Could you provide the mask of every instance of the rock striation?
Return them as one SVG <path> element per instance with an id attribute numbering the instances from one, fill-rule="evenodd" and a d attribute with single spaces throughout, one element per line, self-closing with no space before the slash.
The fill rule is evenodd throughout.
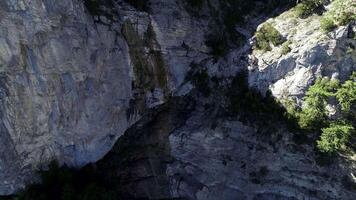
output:
<path id="1" fill-rule="evenodd" d="M 1 0 L 0 5 L 0 195 L 9 195 L 37 180 L 36 170 L 44 168 L 53 159 L 73 167 L 80 167 L 95 161 L 99 172 L 109 179 L 116 179 L 121 185 L 119 189 L 126 199 L 144 198 L 157 199 L 355 199 L 355 191 L 347 187 L 355 165 L 355 161 L 338 157 L 334 164 L 322 167 L 316 163 L 318 157 L 309 144 L 300 145 L 293 142 L 294 133 L 289 132 L 281 125 L 281 129 L 270 131 L 234 117 L 222 116 L 220 107 L 225 107 L 226 97 L 221 97 L 221 92 L 208 87 L 218 82 L 228 88 L 230 78 L 240 71 L 248 70 L 249 85 L 264 93 L 270 89 L 274 96 L 280 99 L 293 97 L 300 101 L 308 87 L 317 76 L 333 76 L 344 80 L 355 68 L 355 22 L 328 34 L 319 31 L 318 17 L 303 19 L 288 17 L 288 12 L 269 20 L 291 43 L 291 52 L 281 56 L 279 46 L 266 53 L 251 50 L 252 46 L 247 41 L 267 15 L 261 10 L 265 4 L 258 0 L 242 3 L 238 10 L 239 16 L 245 23 L 222 37 L 211 38 L 211 34 L 230 31 L 229 21 L 221 21 L 227 16 L 215 11 L 220 9 L 226 13 L 231 2 L 214 0 L 204 1 L 200 7 L 193 7 L 185 1 L 169 0 L 150 0 L 147 7 L 138 7 L 126 0 L 87 1 L 83 0 Z M 220 53 L 221 47 L 215 45 L 223 45 L 224 54 L 218 57 L 213 53 Z M 284 10 L 272 8 L 275 14 Z M 202 88 L 206 95 L 200 95 Z M 271 135 L 263 135 L 267 130 Z"/>

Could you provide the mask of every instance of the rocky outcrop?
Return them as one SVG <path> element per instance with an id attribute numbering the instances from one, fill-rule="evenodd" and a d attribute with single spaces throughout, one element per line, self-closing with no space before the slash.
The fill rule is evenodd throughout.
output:
<path id="1" fill-rule="evenodd" d="M 0 40 L 1 92 L 1 115 L 2 131 L 1 143 L 8 143 L 0 150 L 9 158 L 1 157 L 0 176 L 0 194 L 7 194 L 16 190 L 31 171 L 53 159 L 75 166 L 79 166 L 98 159 L 107 152 L 115 141 L 137 117 L 126 116 L 132 94 L 131 84 L 133 77 L 129 62 L 128 50 L 125 40 L 121 37 L 117 37 L 114 31 L 109 31 L 110 27 L 100 24 L 95 24 L 91 16 L 87 14 L 82 3 L 75 0 L 65 0 L 58 3 L 47 1 L 6 0 L 1 2 L 0 11 Z"/>
<path id="2" fill-rule="evenodd" d="M 89 1 L 73 0 L 54 1 L 50 0 L 6 0 L 0 2 L 0 16 L 1 118 L 1 145 L 0 172 L 0 194 L 10 194 L 33 180 L 33 172 L 54 159 L 72 166 L 78 167 L 97 160 L 110 150 L 115 141 L 134 123 L 139 119 L 146 109 L 162 104 L 173 93 L 180 95 L 188 92 L 193 87 L 188 83 L 181 87 L 186 82 L 185 77 L 192 60 L 199 60 L 207 57 L 208 48 L 204 44 L 204 30 L 208 27 L 205 20 L 199 21 L 191 18 L 179 2 L 173 1 L 152 1 L 150 6 L 151 14 L 136 9 L 124 1 L 103 1 L 92 6 Z M 175 17 L 168 17 L 172 13 L 176 13 Z M 199 32 L 194 30 L 199 27 Z"/>
<path id="3" fill-rule="evenodd" d="M 356 69 L 356 58 L 355 41 L 354 37 L 356 30 L 356 24 L 352 22 L 346 26 L 339 27 L 338 29 L 329 33 L 323 32 L 320 27 L 320 20 L 321 16 L 314 15 L 305 19 L 301 19 L 295 16 L 294 11 L 288 11 L 275 18 L 270 19 L 266 22 L 271 24 L 283 35 L 291 51 L 283 53 L 283 46 L 274 47 L 270 52 L 264 52 L 256 50 L 250 55 L 249 75 L 250 81 L 250 86 L 257 88 L 264 93 L 269 89 L 274 96 L 280 99 L 296 99 L 299 103 L 309 86 L 315 81 L 317 77 L 322 77 L 326 76 L 336 78 L 344 82 Z"/>
<path id="4" fill-rule="evenodd" d="M 95 169 L 110 182 L 117 183 L 117 189 L 122 194 L 123 199 L 213 199 L 222 199 L 226 200 L 241 199 L 342 199 L 349 200 L 354 199 L 356 195 L 350 174 L 354 169 L 355 163 L 350 163 L 341 158 L 337 158 L 329 160 L 317 154 L 308 142 L 298 139 L 299 135 L 289 132 L 282 123 L 261 127 L 255 126 L 256 122 L 247 122 L 243 123 L 235 118 L 222 117 L 218 106 L 208 107 L 190 98 L 175 99 L 153 111 L 130 129 L 119 140 L 114 147 L 102 160 L 95 164 Z"/>
<path id="5" fill-rule="evenodd" d="M 315 156 L 310 146 L 297 146 L 289 139 L 294 135 L 282 128 L 270 137 L 260 137 L 260 130 L 250 124 L 244 124 L 235 118 L 216 116 L 221 111 L 218 104 L 226 104 L 218 90 L 210 96 L 200 95 L 198 90 L 221 80 L 221 84 L 228 88 L 229 78 L 247 67 L 245 58 L 252 47 L 244 42 L 251 37 L 256 26 L 264 20 L 262 2 L 258 0 L 246 4 L 241 1 L 241 7 L 229 8 L 234 1 L 209 0 L 194 8 L 185 1 L 167 0 L 149 0 L 149 7 L 138 8 L 124 0 L 104 0 L 92 5 L 92 1 L 70 0 L 1 0 L 0 8 L 0 195 L 11 194 L 37 179 L 35 171 L 45 166 L 53 159 L 74 167 L 80 167 L 100 159 L 113 147 L 104 159 L 97 163 L 99 173 L 120 183 L 119 189 L 126 199 L 131 198 L 222 199 L 298 199 L 302 198 L 331 199 L 355 197 L 355 193 L 346 189 L 336 172 L 348 175 L 351 167 L 347 164 L 322 167 L 315 164 Z M 280 57 L 275 47 L 270 53 L 253 52 L 258 62 L 250 66 L 249 79 L 252 86 L 264 91 L 270 89 L 278 99 L 287 90 L 286 95 L 300 97 L 317 75 L 331 75 L 336 71 L 341 79 L 354 70 L 354 52 L 345 51 L 350 44 L 356 45 L 349 35 L 354 32 L 354 24 L 342 27 L 328 38 L 313 28 L 317 21 L 311 21 L 305 32 L 298 28 L 295 35 L 290 33 L 292 25 L 276 18 L 275 26 L 289 39 L 293 39 L 292 52 Z M 231 26 L 231 21 L 223 21 L 238 9 L 242 14 L 237 17 L 246 24 L 240 27 Z M 223 46 L 223 54 L 218 57 L 212 53 L 221 51 L 221 46 L 216 47 L 216 41 Z M 300 21 L 298 26 L 304 26 L 305 21 Z"/>
<path id="6" fill-rule="evenodd" d="M 124 1 L 100 1 L 65 0 L 61 1 L 45 0 L 6 0 L 0 2 L 0 26 L 1 120 L 1 132 L 0 143 L 5 145 L 0 147 L 2 156 L 0 160 L 0 194 L 9 194 L 24 186 L 33 177 L 32 173 L 54 159 L 72 166 L 78 167 L 97 160 L 107 153 L 118 138 L 145 113 L 146 108 L 152 108 L 163 103 L 172 95 L 184 95 L 194 87 L 186 79 L 186 75 L 192 62 L 199 62 L 205 59 L 217 70 L 218 64 L 213 64 L 208 48 L 205 44 L 205 36 L 209 31 L 211 18 L 210 11 L 212 7 L 219 5 L 219 1 L 212 1 L 210 5 L 205 4 L 199 14 L 206 17 L 194 17 L 185 9 L 187 4 L 183 2 L 155 0 L 149 1 L 150 13 L 136 8 Z"/>

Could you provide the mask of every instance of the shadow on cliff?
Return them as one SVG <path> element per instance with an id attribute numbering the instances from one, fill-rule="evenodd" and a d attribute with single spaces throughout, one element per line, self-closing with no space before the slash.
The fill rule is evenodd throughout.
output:
<path id="1" fill-rule="evenodd" d="M 191 97 L 177 97 L 171 99 L 165 104 L 154 109 L 149 110 L 144 114 L 142 119 L 130 128 L 116 143 L 112 150 L 101 160 L 96 163 L 88 165 L 79 171 L 64 167 L 60 169 L 55 166 L 48 173 L 43 172 L 43 184 L 30 186 L 28 190 L 20 194 L 17 199 L 31 200 L 60 199 L 127 199 L 173 199 L 170 189 L 170 181 L 166 175 L 167 165 L 175 160 L 171 155 L 169 136 L 171 132 L 183 125 L 195 107 L 196 100 Z M 236 115 L 232 113 L 245 113 L 246 122 L 250 119 L 256 119 L 256 112 L 273 112 L 284 113 L 269 97 L 265 98 L 256 93 L 246 89 L 246 78 L 238 76 L 232 79 L 232 84 L 226 90 L 229 94 L 230 103 L 231 107 L 226 107 L 233 112 L 222 111 L 218 115 Z M 246 42 L 246 36 L 241 37 L 242 33 L 231 33 L 231 24 L 235 25 L 242 18 L 233 16 L 233 7 L 229 7 L 223 17 L 224 30 L 229 32 L 226 37 L 228 41 L 239 40 L 239 42 L 230 44 L 216 39 L 214 35 L 207 42 L 212 48 L 212 53 L 214 57 L 224 54 L 227 48 L 235 48 L 240 44 Z M 93 4 L 86 5 L 92 15 L 96 15 L 100 13 L 98 1 L 89 1 Z M 226 0 L 226 2 L 235 4 L 239 2 L 249 7 L 245 1 Z M 273 12 L 274 16 L 285 10 L 288 6 Z M 200 91 L 195 91 L 195 97 L 200 98 Z M 282 1 L 275 0 L 267 2 L 277 2 L 277 6 Z M 268 13 L 260 20 L 268 19 Z M 209 102 L 216 105 L 222 102 Z M 254 2 L 265 2 L 261 0 L 255 0 Z M 238 10 L 246 12 L 243 7 Z M 207 108 L 212 104 L 205 104 Z M 216 37 L 221 39 L 221 34 Z M 261 119 L 266 123 L 271 122 Z M 265 117 L 263 113 L 261 118 Z"/>

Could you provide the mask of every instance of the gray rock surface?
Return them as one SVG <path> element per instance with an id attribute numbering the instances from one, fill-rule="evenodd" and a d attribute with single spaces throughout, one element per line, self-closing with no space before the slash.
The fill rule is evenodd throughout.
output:
<path id="1" fill-rule="evenodd" d="M 0 162 L 0 194 L 10 194 L 23 186 L 33 178 L 32 172 L 44 166 L 53 159 L 71 166 L 79 167 L 91 162 L 95 162 L 107 153 L 117 139 L 129 127 L 138 120 L 146 108 L 151 108 L 164 103 L 166 98 L 175 90 L 178 94 L 186 93 L 192 88 L 189 83 L 181 90 L 179 86 L 183 83 L 191 61 L 199 59 L 201 50 L 208 51 L 204 43 L 204 26 L 194 20 L 187 20 L 190 15 L 174 1 L 152 1 L 152 15 L 140 12 L 122 1 L 118 1 L 113 7 L 101 5 L 99 15 L 91 16 L 81 0 L 2 0 L 0 4 L 0 64 L 1 82 L 0 86 L 1 96 L 1 132 L 0 143 L 1 153 Z M 203 26 L 200 32 L 195 31 L 195 27 Z M 184 41 L 190 47 L 181 47 Z M 170 13 L 178 13 L 174 18 Z"/>
<path id="2" fill-rule="evenodd" d="M 296 135 L 288 131 L 283 124 L 275 124 L 279 129 L 273 129 L 273 124 L 261 127 L 239 121 L 233 118 L 219 117 L 215 109 L 207 107 L 189 98 L 174 100 L 154 111 L 127 131 L 114 147 L 103 159 L 96 163 L 95 167 L 102 176 L 118 184 L 117 190 L 123 193 L 123 199 L 163 199 L 214 200 L 218 199 L 231 200 L 242 199 L 263 200 L 288 199 L 292 200 L 303 199 L 336 199 L 351 200 L 356 197 L 356 192 L 352 188 L 352 181 L 351 174 L 355 169 L 355 162 L 337 158 L 327 161 L 318 156 L 309 143 L 297 144 Z"/>
<path id="3" fill-rule="evenodd" d="M 276 147 L 258 139 L 258 131 L 235 120 L 222 120 L 211 130 L 210 114 L 203 109 L 191 115 L 178 116 L 174 113 L 185 113 L 186 105 L 192 110 L 192 105 L 173 104 L 170 111 L 158 119 L 155 126 L 151 126 L 152 135 L 146 137 L 145 131 L 137 131 L 143 121 L 156 119 L 148 111 L 165 104 L 171 96 L 184 96 L 191 92 L 195 86 L 187 79 L 192 62 L 204 66 L 209 76 L 221 78 L 234 76 L 237 71 L 246 68 L 246 63 L 243 59 L 250 51 L 251 45 L 238 46 L 230 44 L 229 53 L 220 59 L 215 59 L 209 54 L 210 48 L 205 44 L 206 36 L 217 24 L 213 10 L 220 7 L 219 0 L 211 0 L 197 13 L 188 10 L 182 0 L 150 0 L 150 13 L 139 11 L 124 1 L 103 1 L 97 14 L 87 9 L 81 0 L 0 0 L 0 195 L 11 194 L 39 178 L 33 173 L 54 159 L 71 166 L 80 167 L 100 159 L 110 150 L 120 137 L 113 149 L 102 162 L 116 160 L 111 169 L 119 172 L 118 180 L 123 181 L 122 188 L 135 197 L 153 198 L 222 199 L 277 199 L 311 197 L 318 199 L 352 197 L 356 194 L 342 188 L 339 178 L 333 186 L 333 173 L 328 177 L 323 176 L 327 170 L 336 169 L 348 175 L 349 166 L 319 168 L 310 161 L 315 157 L 307 146 L 304 153 L 297 152 L 287 139 L 279 141 Z M 308 29 L 293 36 L 296 41 L 294 50 L 285 56 L 277 57 L 274 50 L 269 54 L 252 54 L 259 60 L 258 65 L 250 66 L 249 82 L 263 91 L 270 89 L 277 98 L 286 90 L 288 95 L 299 97 L 303 95 L 307 86 L 319 75 L 330 75 L 338 72 L 339 77 L 346 77 L 355 67 L 355 55 L 345 53 L 346 44 L 355 43 L 347 35 L 355 26 L 342 27 L 329 37 L 319 40 L 319 32 L 313 29 L 315 21 L 311 21 Z M 243 27 L 237 27 L 238 31 L 247 38 L 252 36 L 254 28 L 264 17 L 260 17 Z M 291 25 L 285 24 L 275 21 L 284 35 Z M 122 147 L 132 148 L 131 154 L 115 153 Z M 123 158 L 135 161 L 133 166 L 123 162 Z M 260 62 L 267 59 L 268 65 Z M 145 151 L 136 150 L 143 146 Z M 183 106 L 183 111 L 177 108 Z"/>
<path id="4" fill-rule="evenodd" d="M 257 88 L 264 94 L 269 89 L 274 96 L 280 99 L 292 98 L 300 102 L 309 86 L 315 81 L 317 77 L 323 77 L 325 76 L 337 78 L 342 81 L 346 80 L 356 68 L 356 52 L 355 48 L 356 42 L 353 35 L 356 33 L 356 23 L 352 21 L 349 25 L 340 27 L 329 33 L 324 33 L 320 27 L 320 20 L 321 16 L 314 15 L 305 19 L 300 19 L 295 16 L 292 11 L 288 11 L 277 17 L 266 21 L 272 24 L 290 43 L 289 47 L 292 50 L 283 56 L 281 46 L 275 47 L 270 52 L 262 52 L 255 49 L 250 56 L 249 75 L 250 86 Z"/>

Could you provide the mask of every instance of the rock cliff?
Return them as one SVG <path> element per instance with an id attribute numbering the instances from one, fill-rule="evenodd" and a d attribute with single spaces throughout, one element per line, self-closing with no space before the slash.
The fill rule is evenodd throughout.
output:
<path id="1" fill-rule="evenodd" d="M 247 71 L 250 86 L 264 93 L 269 89 L 277 99 L 296 98 L 299 102 L 317 76 L 333 76 L 345 80 L 355 69 L 355 22 L 350 23 L 328 34 L 320 32 L 318 15 L 307 19 L 297 19 L 288 12 L 278 15 L 288 8 L 287 1 L 262 1 L 256 0 L 249 2 L 223 0 L 198 1 L 198 5 L 176 0 L 151 0 L 139 5 L 125 0 L 61 0 L 1 0 L 0 5 L 0 142 L 0 195 L 12 194 L 38 178 L 35 174 L 36 170 L 45 167 L 52 159 L 77 168 L 104 158 L 95 164 L 102 176 L 117 180 L 121 185 L 119 189 L 127 198 L 181 199 L 354 199 L 356 192 L 348 188 L 346 183 L 352 184 L 352 172 L 355 168 L 355 161 L 349 158 L 335 158 L 334 163 L 323 167 L 317 164 L 318 157 L 311 144 L 296 144 L 295 138 L 299 135 L 288 130 L 282 122 L 272 129 L 256 125 L 250 116 L 247 121 L 236 116 L 231 117 L 228 106 L 228 89 L 236 72 Z M 269 53 L 252 50 L 252 38 L 257 26 L 271 17 L 270 12 L 278 16 L 269 20 L 290 43 L 291 51 L 282 56 L 279 47 L 274 47 Z"/>

